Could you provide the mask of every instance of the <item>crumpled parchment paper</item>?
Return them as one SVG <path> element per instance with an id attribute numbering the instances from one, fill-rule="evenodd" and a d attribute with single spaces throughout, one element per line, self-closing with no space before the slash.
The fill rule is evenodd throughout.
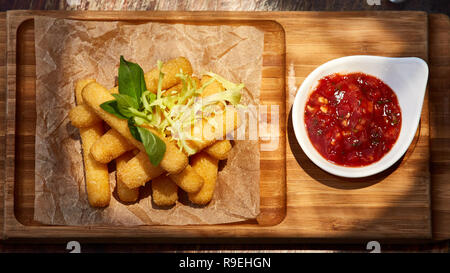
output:
<path id="1" fill-rule="evenodd" d="M 142 188 L 138 202 L 134 204 L 121 204 L 114 192 L 109 206 L 103 209 L 91 208 L 88 203 L 85 187 L 84 172 L 80 139 L 78 129 L 72 127 L 68 118 L 68 111 L 75 106 L 74 87 L 76 80 L 91 77 L 107 88 L 113 88 L 119 65 L 119 56 L 123 55 L 127 60 L 138 63 L 145 72 L 156 66 L 157 59 L 163 61 L 180 56 L 185 56 L 190 60 L 197 75 L 207 71 L 215 72 L 234 82 L 244 82 L 246 87 L 243 97 L 243 104 L 259 104 L 264 33 L 256 28 L 249 26 L 215 26 L 180 24 L 86 21 L 60 19 L 37 16 L 35 20 L 36 76 L 36 109 L 37 113 L 35 155 L 35 200 L 34 219 L 44 224 L 65 225 L 176 225 L 229 223 L 255 218 L 259 212 L 259 146 L 257 141 L 237 140 L 228 159 L 219 173 L 213 200 L 206 206 L 197 206 L 190 204 L 186 195 L 180 190 L 179 202 L 174 207 L 162 209 L 152 204 L 150 182 Z M 115 171 L 110 173 L 111 190 L 115 189 Z"/>

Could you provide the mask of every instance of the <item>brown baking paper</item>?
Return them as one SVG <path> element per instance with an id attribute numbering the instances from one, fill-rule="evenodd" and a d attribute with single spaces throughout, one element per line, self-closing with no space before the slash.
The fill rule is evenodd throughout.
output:
<path id="1" fill-rule="evenodd" d="M 173 225 L 230 223 L 255 218 L 259 212 L 259 147 L 257 141 L 237 140 L 228 159 L 220 171 L 213 200 L 206 206 L 197 206 L 190 204 L 185 194 L 180 192 L 179 202 L 171 208 L 161 208 L 152 204 L 150 182 L 143 187 L 138 202 L 134 204 L 121 204 L 114 192 L 109 206 L 103 209 L 91 208 L 88 203 L 85 187 L 84 171 L 79 131 L 71 125 L 68 119 L 68 111 L 75 106 L 74 87 L 76 80 L 91 77 L 107 88 L 113 87 L 118 70 L 120 54 L 130 61 L 138 63 L 146 72 L 156 65 L 157 60 L 163 61 L 180 56 L 185 56 L 190 60 L 197 75 L 207 71 L 215 72 L 234 82 L 243 82 L 246 86 L 243 96 L 243 104 L 258 104 L 261 79 L 262 57 L 264 33 L 256 28 L 248 26 L 210 26 L 177 24 L 85 21 L 58 19 L 46 17 L 35 17 L 36 77 L 36 109 L 37 113 L 35 155 L 35 200 L 34 219 L 45 224 L 66 225 L 150 225 L 154 224 Z M 115 171 L 110 176 L 111 190 L 115 189 Z"/>

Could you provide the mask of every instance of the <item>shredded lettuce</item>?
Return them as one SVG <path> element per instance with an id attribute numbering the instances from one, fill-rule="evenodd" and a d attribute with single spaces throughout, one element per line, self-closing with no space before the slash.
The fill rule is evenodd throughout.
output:
<path id="1" fill-rule="evenodd" d="M 222 77 L 221 76 L 211 72 L 208 72 L 204 74 L 207 75 L 218 81 L 218 82 L 222 84 L 222 85 L 226 90 L 239 91 L 239 92 L 244 88 L 244 84 L 243 83 L 237 84 L 231 82 Z"/>
<path id="2" fill-rule="evenodd" d="M 238 105 L 241 99 L 241 95 L 240 91 L 236 90 L 226 90 L 226 91 L 214 94 L 209 96 L 204 99 L 203 104 L 208 105 L 218 103 L 223 103 L 224 101 L 228 102 L 234 106 Z"/>
<path id="3" fill-rule="evenodd" d="M 165 76 L 162 70 L 162 62 L 158 61 L 158 66 L 159 74 L 158 85 L 156 94 L 147 90 L 142 93 L 141 98 L 142 106 L 139 111 L 135 109 L 131 110 L 136 124 L 140 125 L 144 124 L 149 125 L 159 130 L 164 136 L 168 136 L 177 143 L 178 147 L 189 155 L 195 154 L 197 151 L 189 145 L 189 140 L 198 141 L 201 139 L 196 138 L 190 134 L 190 128 L 204 119 L 215 128 L 219 126 L 214 120 L 209 118 L 224 111 L 220 105 L 226 106 L 229 104 L 235 107 L 244 107 L 240 104 L 241 98 L 241 91 L 244 87 L 243 83 L 237 84 L 233 83 L 214 73 L 210 72 L 204 73 L 212 78 L 201 86 L 197 86 L 196 81 L 189 75 L 180 70 L 176 76 L 180 79 L 182 86 L 181 91 L 177 92 L 167 92 L 167 90 L 162 90 L 162 82 Z M 211 95 L 205 98 L 201 98 L 204 89 L 214 81 L 218 81 L 225 89 L 225 91 Z"/>

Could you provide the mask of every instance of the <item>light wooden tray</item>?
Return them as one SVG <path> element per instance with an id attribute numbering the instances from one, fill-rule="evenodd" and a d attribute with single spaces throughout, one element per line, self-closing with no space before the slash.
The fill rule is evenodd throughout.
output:
<path id="1" fill-rule="evenodd" d="M 363 238 L 432 239 L 430 193 L 430 137 L 428 95 L 426 96 L 419 130 L 413 143 L 401 161 L 387 171 L 367 179 L 343 179 L 325 173 L 308 160 L 293 137 L 290 109 L 297 88 L 303 80 L 314 68 L 328 60 L 348 55 L 416 56 L 428 61 L 428 15 L 420 12 L 229 12 L 66 12 L 14 11 L 7 13 L 8 45 L 8 72 L 7 109 L 4 212 L 4 238 L 79 238 L 102 239 L 112 238 L 127 239 L 239 237 L 330 238 L 352 239 Z M 78 227 L 70 226 L 45 226 L 33 221 L 34 191 L 34 159 L 35 99 L 34 15 L 43 15 L 83 20 L 155 21 L 173 23 L 252 25 L 264 30 L 265 36 L 261 98 L 262 103 L 280 105 L 281 119 L 279 146 L 278 151 L 261 153 L 261 214 L 256 221 L 235 224 L 203 226 Z"/>

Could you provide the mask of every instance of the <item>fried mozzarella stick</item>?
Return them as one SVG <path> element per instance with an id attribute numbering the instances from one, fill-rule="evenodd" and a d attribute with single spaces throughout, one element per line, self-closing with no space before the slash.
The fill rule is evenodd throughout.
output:
<path id="1" fill-rule="evenodd" d="M 204 179 L 204 183 L 202 187 L 199 192 L 193 193 L 188 193 L 189 200 L 195 204 L 204 205 L 210 202 L 213 196 L 218 172 L 218 164 L 219 160 L 210 156 L 204 152 L 200 152 L 200 153 L 193 155 L 191 159 L 192 168 Z"/>
<path id="2" fill-rule="evenodd" d="M 163 174 L 164 170 L 161 168 L 150 168 L 151 164 L 147 154 L 144 152 L 141 152 L 129 161 L 128 161 L 124 168 L 117 172 L 118 177 L 130 188 L 135 188 L 143 185 L 150 180 Z M 188 164 L 185 169 L 178 174 L 169 175 L 169 177 L 172 181 L 186 192 L 198 192 L 202 186 L 204 181 L 200 175 L 196 173 L 194 169 Z"/>
<path id="3" fill-rule="evenodd" d="M 169 175 L 169 178 L 177 185 L 182 189 L 187 192 L 190 193 L 198 192 L 200 190 L 204 183 L 204 179 L 190 166 L 192 165 L 187 165 L 185 169 L 181 173 L 177 174 L 173 174 Z"/>
<path id="4" fill-rule="evenodd" d="M 205 149 L 205 152 L 217 159 L 222 160 L 226 159 L 228 156 L 228 154 L 232 147 L 229 140 L 224 139 L 216 142 Z M 216 93 L 222 92 L 226 89 L 217 81 L 213 81 L 210 85 L 206 86 L 201 95 L 204 98 L 208 96 L 212 95 Z M 208 82 L 213 78 L 206 75 L 202 77 L 201 82 L 202 86 Z"/>
<path id="5" fill-rule="evenodd" d="M 177 185 L 173 182 L 164 174 L 152 180 L 151 184 L 152 188 L 152 195 L 153 201 L 156 205 L 161 206 L 170 206 L 175 204 L 178 199 L 178 189 Z"/>
<path id="6" fill-rule="evenodd" d="M 79 105 L 73 108 L 69 111 L 69 118 L 73 126 L 79 128 L 84 128 L 89 127 L 101 122 L 102 121 L 88 106 L 83 104 L 84 105 Z"/>
<path id="7" fill-rule="evenodd" d="M 84 102 L 82 96 L 82 91 L 86 85 L 87 86 L 90 83 L 95 82 L 95 79 L 87 78 L 89 79 L 84 79 L 78 80 L 75 84 L 75 97 L 77 105 L 82 105 Z"/>
<path id="8" fill-rule="evenodd" d="M 135 147 L 131 143 L 120 134 L 117 130 L 113 129 L 109 129 L 104 135 L 93 144 L 90 151 L 94 159 L 102 163 L 108 163 L 113 160 L 117 158 L 128 151 L 130 151 Z"/>
<path id="9" fill-rule="evenodd" d="M 164 170 L 158 166 L 156 167 L 152 165 L 146 152 L 140 152 L 127 162 L 124 167 L 117 171 L 117 176 L 127 187 L 131 189 L 139 187 L 144 185 L 150 180 L 159 176 L 164 173 Z"/>
<path id="10" fill-rule="evenodd" d="M 85 168 L 86 186 L 87 193 L 89 202 L 92 207 L 104 207 L 109 205 L 111 195 L 109 181 L 108 168 L 106 164 L 103 164 L 96 161 L 89 152 L 91 146 L 104 132 L 103 125 L 100 123 L 91 127 L 85 128 L 80 128 L 80 132 L 83 151 L 83 156 Z"/>
<path id="11" fill-rule="evenodd" d="M 109 204 L 111 196 L 110 190 L 108 169 L 106 164 L 100 163 L 93 159 L 93 158 L 89 151 L 93 143 L 103 135 L 104 131 L 103 126 L 100 122 L 90 127 L 80 129 L 80 134 L 82 143 L 86 182 L 86 189 L 90 205 L 94 207 L 104 207 Z M 82 90 L 87 84 L 94 82 L 93 80 L 89 79 L 87 80 L 81 80 L 77 82 L 75 91 L 77 104 L 83 105 Z"/>
<path id="12" fill-rule="evenodd" d="M 171 87 L 176 85 L 181 82 L 181 79 L 176 76 L 182 69 L 183 73 L 191 75 L 193 71 L 191 64 L 185 57 L 178 57 L 168 61 L 163 64 L 161 71 L 164 75 L 162 82 L 161 90 L 165 90 Z M 159 68 L 155 68 L 148 72 L 144 76 L 145 80 L 147 89 L 151 92 L 156 93 L 158 88 L 159 72 Z"/>
<path id="13" fill-rule="evenodd" d="M 135 139 L 130 133 L 127 120 L 118 118 L 118 117 L 103 110 L 100 106 L 103 103 L 115 99 L 104 87 L 97 83 L 94 82 L 87 85 L 83 90 L 82 95 L 85 102 L 112 128 L 116 130 L 127 140 L 141 151 L 145 153 L 145 148 L 142 143 Z M 179 173 L 185 168 L 188 163 L 188 158 L 183 152 L 179 150 L 175 144 L 155 130 L 150 128 L 150 131 L 160 138 L 166 145 L 166 151 L 162 160 L 161 159 L 160 167 L 149 164 L 148 168 L 161 168 L 170 173 Z"/>
<path id="14" fill-rule="evenodd" d="M 116 188 L 119 199 L 125 202 L 134 202 L 138 199 L 139 195 L 139 188 L 135 188 L 131 189 L 127 187 L 119 177 L 117 177 L 117 179 Z M 127 162 L 134 156 L 132 152 L 127 152 L 121 156 L 116 159 L 116 168 L 117 172 L 125 167 Z"/>
<path id="15" fill-rule="evenodd" d="M 227 107 L 224 111 L 214 116 L 207 121 L 203 119 L 195 123 L 193 127 L 188 129 L 191 129 L 191 133 L 195 139 L 187 141 L 190 147 L 194 148 L 198 152 L 211 145 L 219 139 L 223 140 L 228 133 L 232 132 L 237 129 L 241 124 L 241 120 L 238 111 L 233 107 Z M 217 126 L 216 128 L 211 124 L 216 124 Z"/>
<path id="16" fill-rule="evenodd" d="M 232 146 L 229 140 L 219 140 L 210 146 L 206 147 L 203 151 L 207 153 L 209 155 L 219 160 L 224 160 L 228 158 L 229 153 L 232 148 Z"/>
<path id="17" fill-rule="evenodd" d="M 69 113 L 69 119 L 71 120 L 71 124 L 75 127 L 80 128 L 84 128 L 93 126 L 93 125 L 102 121 L 101 119 L 91 108 L 84 104 L 81 104 L 71 109 Z M 118 93 L 118 87 L 115 87 L 109 90 L 110 93 Z M 86 80 L 82 80 L 86 83 L 83 86 L 83 87 L 89 83 L 96 80 L 90 79 Z M 77 93 L 81 99 L 81 93 L 82 87 Z"/>
<path id="18" fill-rule="evenodd" d="M 77 128 L 89 127 L 90 126 L 101 121 L 95 114 L 91 109 L 82 103 L 82 98 L 81 93 L 83 88 L 88 84 L 95 81 L 95 79 L 87 78 L 89 79 L 84 79 L 78 80 L 75 84 L 75 98 L 77 105 L 69 111 L 69 118 L 73 126 Z"/>

